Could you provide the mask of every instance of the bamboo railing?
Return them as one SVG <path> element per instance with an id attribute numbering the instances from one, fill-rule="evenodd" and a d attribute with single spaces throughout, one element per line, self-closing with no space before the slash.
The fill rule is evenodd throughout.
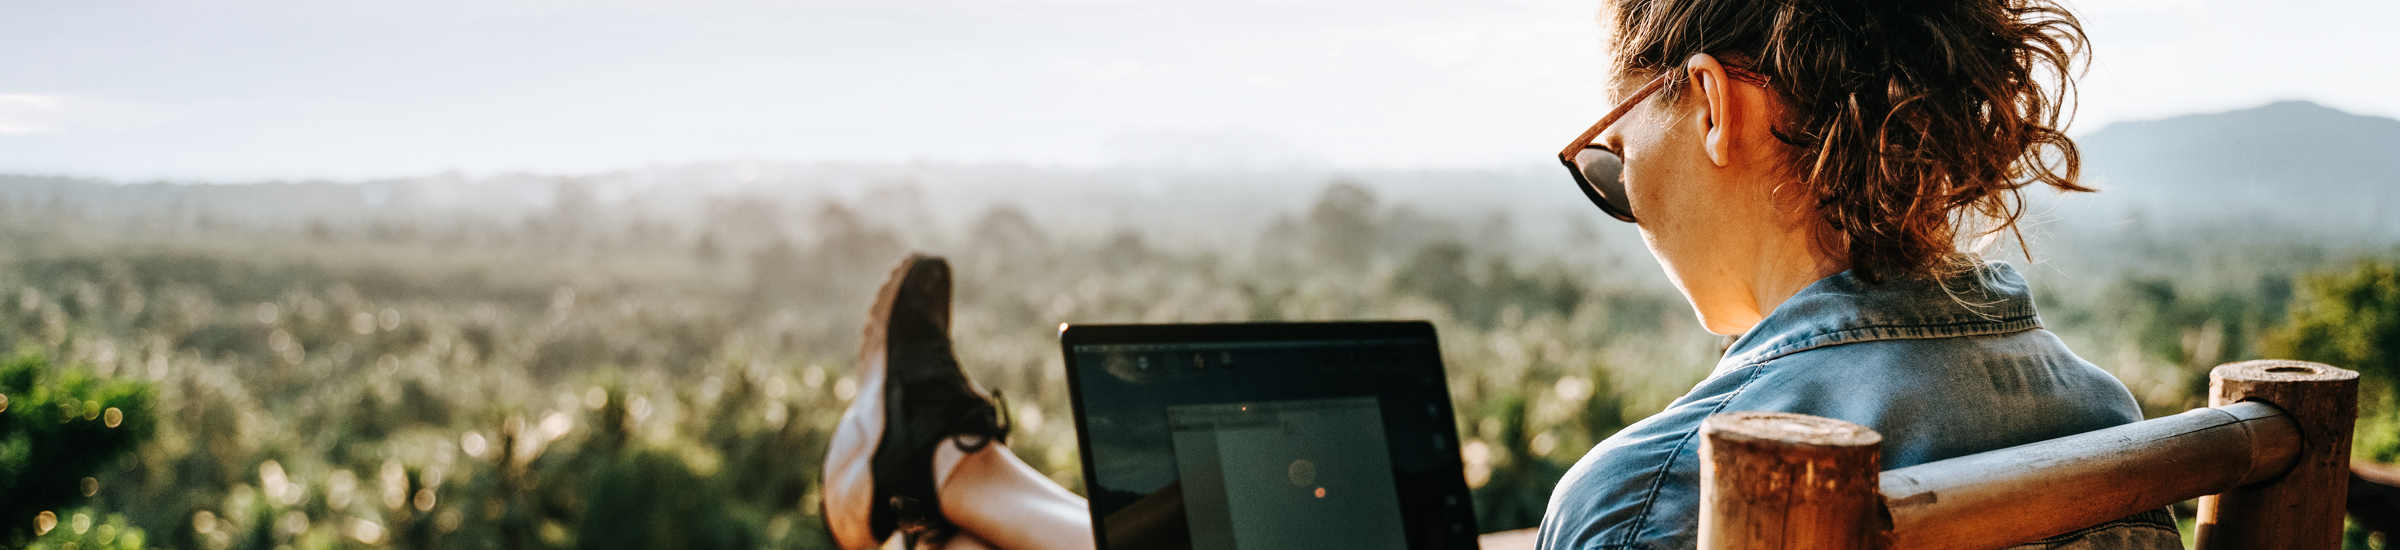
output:
<path id="1" fill-rule="evenodd" d="M 2201 498 L 2196 535 L 2200 549 L 2249 548 L 2331 549 L 2340 547 L 2352 425 L 2356 416 L 2357 373 L 2325 365 L 2292 361 L 2252 361 L 2219 366 L 2212 372 L 2211 406 L 2176 415 L 2068 437 L 1888 471 L 1879 470 L 1880 436 L 1868 428 L 1839 420 L 1784 413 L 1738 412 L 1712 416 L 1703 423 L 1699 549 L 1822 549 L 1963 550 L 2003 548 L 2064 533 L 2194 498 Z"/>

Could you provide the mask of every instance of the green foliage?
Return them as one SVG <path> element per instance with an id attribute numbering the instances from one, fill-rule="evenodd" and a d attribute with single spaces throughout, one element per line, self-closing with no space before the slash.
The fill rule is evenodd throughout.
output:
<path id="1" fill-rule="evenodd" d="M 148 546 L 208 550 L 372 548 L 830 548 L 819 511 L 818 462 L 856 383 L 849 365 L 874 287 L 905 248 L 949 255 L 958 274 L 954 336 L 971 377 L 1012 397 L 1012 451 L 1073 491 L 1081 478 L 1055 340 L 1058 323 L 1420 318 L 1439 327 L 1480 522 L 1487 531 L 1534 524 L 1561 473 L 1596 443 L 1682 394 L 1711 369 L 1720 339 L 1698 329 L 1688 306 L 1630 239 L 1566 238 L 1596 249 L 1561 252 L 1540 236 L 1512 237 L 1507 216 L 1464 221 L 1380 199 L 1364 186 L 1336 186 L 1247 239 L 1197 239 L 1130 226 L 1094 228 L 1001 205 L 966 220 L 959 235 L 915 216 L 904 192 L 853 203 L 746 196 L 709 200 L 706 218 L 687 225 L 658 222 L 631 205 L 596 204 L 564 184 L 559 210 L 518 220 L 477 217 L 327 221 L 297 228 L 220 225 L 201 213 L 148 225 L 70 220 L 0 204 L 0 229 L 0 342 L 59 359 L 36 367 L 21 356 L 0 373 L 34 373 L 45 397 L 0 386 L 13 402 L 0 416 L 54 415 L 21 424 L 51 431 L 89 428 L 89 402 L 127 412 L 120 433 L 155 430 L 125 461 L 93 456 L 66 461 L 81 474 L 0 475 L 33 482 L 98 477 L 99 492 L 28 510 L 89 515 Z M 2171 276 L 2210 261 L 2144 258 L 2137 269 L 2061 268 L 2086 277 L 2042 279 L 2044 319 L 2080 352 L 2126 379 L 2148 411 L 2179 412 L 2200 395 L 2208 365 L 2257 355 L 2256 334 L 2280 319 L 2298 261 L 2275 264 L 2282 272 Z M 97 530 L 55 530 L 22 542 L 91 548 Z M 2190 249 L 2160 240 L 2113 250 Z"/>
<path id="2" fill-rule="evenodd" d="M 2263 345 L 2263 336 L 2289 319 L 2286 308 L 2291 299 L 2293 272 L 2202 274 L 2168 261 L 2155 264 L 2134 263 L 2142 269 L 2109 277 L 2074 277 L 2042 278 L 2039 270 L 2031 273 L 2044 327 L 2060 335 L 2078 354 L 2115 374 L 2132 392 L 2147 417 L 2177 414 L 2206 404 L 2209 370 L 2223 363 L 2273 356 Z M 2297 269 L 2310 264 L 2294 262 L 2283 267 Z"/>
<path id="3" fill-rule="evenodd" d="M 2382 380 L 2386 384 L 2400 377 L 2400 269 L 2389 263 L 2367 261 L 2346 272 L 2323 273 L 2306 279 L 2291 315 L 2290 326 L 2271 340 L 2275 355 L 2333 365 L 2361 372 L 2363 376 Z"/>
<path id="4" fill-rule="evenodd" d="M 2386 550 L 2386 534 L 2367 530 L 2350 521 L 2345 521 L 2343 536 L 2343 550 Z M 2193 547 L 2192 543 L 2187 540 L 2186 547 Z"/>
<path id="5" fill-rule="evenodd" d="M 2361 414 L 2354 426 L 2353 453 L 2355 457 L 2386 463 L 2400 462 L 2400 407 L 2392 407 L 2387 397 L 2379 402 L 2370 401 L 2361 408 Z"/>
<path id="6" fill-rule="evenodd" d="M 2358 371 L 2362 378 L 2361 415 L 2355 433 L 2353 448 L 2357 456 L 2381 462 L 2400 460 L 2400 396 L 2394 393 L 2400 389 L 2400 269 L 2386 262 L 2364 261 L 2347 270 L 2323 272 L 2304 279 L 2288 325 L 2268 339 L 2273 356 L 2317 362 Z"/>
<path id="7" fill-rule="evenodd" d="M 148 438 L 155 428 L 154 391 L 147 383 L 97 376 L 87 370 L 56 365 L 40 351 L 26 351 L 0 362 L 0 402 L 0 525 L 6 526 L 0 537 L 25 538 L 38 514 L 51 513 L 94 494 L 104 475 L 101 471 Z"/>
<path id="8" fill-rule="evenodd" d="M 1499 467 L 1491 473 L 1488 481 L 1473 490 L 1479 528 L 1488 531 L 1512 530 L 1537 526 L 1546 510 L 1548 493 L 1564 475 L 1566 468 L 1559 464 L 1541 459 L 1531 449 L 1531 439 L 1527 434 L 1527 400 L 1522 397 L 1507 397 L 1495 403 L 1502 428 L 1492 448 L 1500 455 L 1496 457 Z"/>
<path id="9" fill-rule="evenodd" d="M 54 516 L 47 532 L 16 547 L 26 550 L 140 550 L 145 548 L 146 534 L 141 528 L 129 525 L 123 516 L 115 514 L 103 514 L 88 508 L 60 512 Z"/>
<path id="10" fill-rule="evenodd" d="M 1537 315 L 1546 313 L 1571 318 L 1591 293 L 1577 274 L 1554 265 L 1532 270 L 1520 270 L 1501 258 L 1489 258 L 1477 265 L 1475 256 L 1463 244 L 1453 241 L 1441 241 L 1424 246 L 1396 271 L 1388 285 L 1394 293 L 1419 296 L 1439 303 L 1449 315 L 1484 328 L 1495 327 L 1507 315 Z"/>
<path id="11" fill-rule="evenodd" d="M 1352 182 L 1336 182 L 1325 188 L 1308 214 L 1311 257 L 1325 267 L 1352 271 L 1364 268 L 1373 259 L 1378 211 L 1375 196 L 1364 187 Z"/>
<path id="12" fill-rule="evenodd" d="M 1479 527 L 1487 532 L 1537 527 L 1548 507 L 1548 499 L 1570 463 L 1586 449 L 1628 425 L 1622 399 L 1607 369 L 1593 369 L 1585 374 L 1564 376 L 1547 383 L 1528 383 L 1523 390 L 1538 390 L 1482 399 L 1486 415 L 1465 453 L 1473 478 L 1484 483 L 1472 490 Z M 1546 422 L 1544 416 L 1557 418 Z"/>
<path id="13" fill-rule="evenodd" d="M 755 511 L 735 509 L 726 476 L 704 476 L 691 465 L 692 456 L 666 449 L 644 449 L 621 456 L 592 473 L 587 489 L 592 504 L 585 509 L 576 537 L 578 549 L 646 548 L 743 549 L 760 547 L 763 536 L 756 531 L 764 524 Z"/>

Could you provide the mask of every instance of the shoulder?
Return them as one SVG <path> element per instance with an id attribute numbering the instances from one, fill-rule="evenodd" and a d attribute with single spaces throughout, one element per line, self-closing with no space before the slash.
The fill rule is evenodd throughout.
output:
<path id="1" fill-rule="evenodd" d="M 1698 499 L 1697 471 L 1698 424 L 1709 415 L 1738 409 L 1729 408 L 1759 380 L 1759 371 L 1752 370 L 1713 376 L 1660 412 L 1637 422 L 1600 442 L 1571 468 L 1555 487 L 1538 539 L 1543 549 L 1689 548 L 1695 543 Z"/>
<path id="2" fill-rule="evenodd" d="M 1804 350 L 1754 364 L 1735 367 L 1727 375 L 1751 371 L 1752 389 L 1731 397 L 1726 409 L 1790 412 L 1835 418 L 1868 426 L 1885 435 L 1885 466 L 1900 467 L 2058 437 L 2138 421 L 2139 411 L 2129 391 L 2110 374 L 2071 352 L 2056 336 L 2041 328 L 2014 332 L 1937 338 L 1876 340 Z"/>
<path id="3" fill-rule="evenodd" d="M 2122 391 L 2122 385 L 2110 374 L 2073 353 L 2053 333 L 2037 328 L 1998 334 L 1983 334 L 1936 338 L 1881 339 L 1808 349 L 1746 364 L 1721 365 L 1723 375 L 1746 372 L 1768 391 L 1744 392 L 1737 396 L 1741 405 L 1830 399 L 1854 403 L 1865 397 L 1901 399 L 1936 396 L 1949 397 L 1984 394 L 2040 398 L 2094 388 Z"/>

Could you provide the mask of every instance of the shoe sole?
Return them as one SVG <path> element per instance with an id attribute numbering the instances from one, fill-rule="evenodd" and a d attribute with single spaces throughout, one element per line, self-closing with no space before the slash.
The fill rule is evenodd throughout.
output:
<path id="1" fill-rule="evenodd" d="M 879 289 L 869 313 L 870 317 L 862 332 L 861 348 L 855 364 L 862 366 L 877 365 L 875 369 L 862 369 L 858 386 L 862 389 L 872 388 L 881 391 L 885 400 L 880 421 L 876 427 L 875 448 L 867 454 L 870 480 L 879 480 L 884 477 L 873 466 L 892 442 L 893 395 L 896 384 L 890 384 L 890 324 L 892 311 L 909 274 L 928 256 L 912 254 L 895 267 Z M 874 482 L 867 501 L 869 541 L 842 540 L 843 530 L 835 528 L 831 511 L 835 504 L 829 499 L 820 499 L 820 515 L 837 545 L 846 548 L 880 547 L 890 537 L 897 523 L 892 519 L 883 482 Z M 832 470 L 825 470 L 824 486 L 833 486 Z M 861 504 L 846 502 L 842 505 Z"/>

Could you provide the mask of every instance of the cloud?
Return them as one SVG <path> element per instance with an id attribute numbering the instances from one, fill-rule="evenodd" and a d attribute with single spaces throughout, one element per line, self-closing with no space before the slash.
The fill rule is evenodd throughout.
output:
<path id="1" fill-rule="evenodd" d="M 52 55 L 0 57 L 0 171 L 45 170 L 101 175 L 248 178 L 299 174 L 363 177 L 458 169 L 584 171 L 648 162 L 749 155 L 807 160 L 927 159 L 1115 164 L 1294 164 L 1386 168 L 1530 166 L 1609 107 L 1592 0 L 598 0 L 428 0 L 418 3 L 126 0 L 42 3 L 39 17 L 0 18 L 0 48 Z M 2358 112 L 2397 116 L 2400 60 L 2380 26 L 2400 15 L 2400 2 L 2353 0 L 2077 0 L 2098 59 L 2083 85 L 2079 129 L 2097 129 L 2112 121 L 2241 108 L 2281 98 L 2304 98 Z"/>
<path id="2" fill-rule="evenodd" d="M 68 99 L 63 96 L 39 94 L 0 94 L 0 135 L 30 134 L 51 131 L 57 128 L 63 120 Z"/>
<path id="3" fill-rule="evenodd" d="M 1094 61 L 1083 59 L 1063 58 L 1052 61 L 1051 69 L 1065 75 L 1077 82 L 1113 84 L 1150 84 L 1171 77 L 1181 72 L 1181 68 L 1173 64 L 1128 60 Z"/>
<path id="4" fill-rule="evenodd" d="M 1270 133 L 1248 129 L 1224 129 L 1194 130 L 1145 130 L 1121 132 L 1103 141 L 1099 147 L 1103 157 L 1113 165 L 1160 168 L 1193 168 L 1274 169 L 1310 168 L 1321 166 L 1324 162 L 1318 155 Z"/>

